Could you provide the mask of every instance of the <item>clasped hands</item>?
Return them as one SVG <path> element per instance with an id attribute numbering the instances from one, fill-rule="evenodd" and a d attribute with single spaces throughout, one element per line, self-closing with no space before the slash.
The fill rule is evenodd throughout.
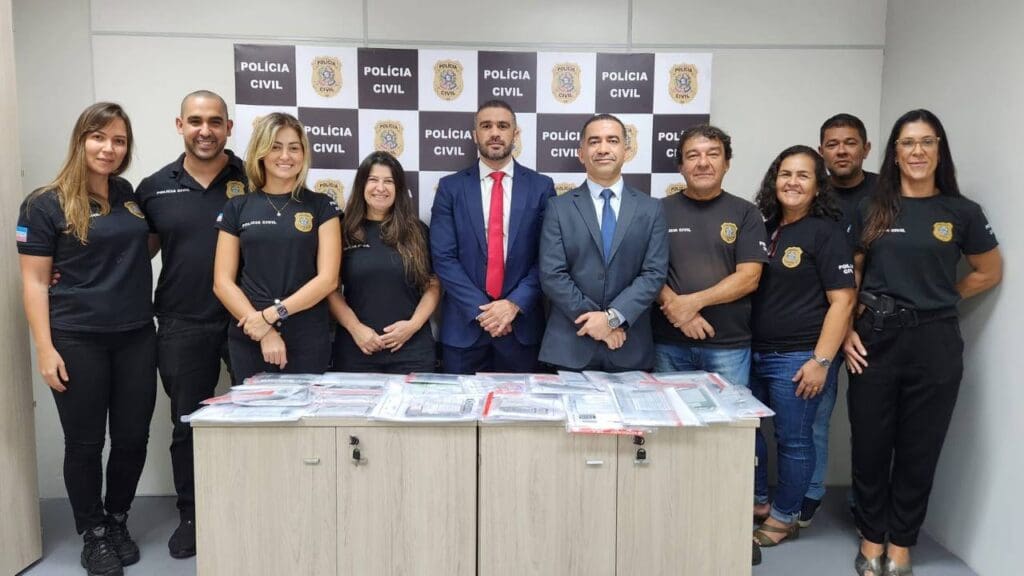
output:
<path id="1" fill-rule="evenodd" d="M 595 340 L 605 343 L 610 350 L 616 350 L 622 347 L 626 340 L 626 333 L 624 329 L 620 328 L 611 328 L 608 323 L 608 314 L 604 311 L 591 311 L 580 315 L 574 322 L 577 325 L 583 325 L 577 332 L 577 336 L 589 336 Z"/>
<path id="2" fill-rule="evenodd" d="M 371 355 L 384 350 L 396 352 L 420 329 L 411 320 L 402 320 L 385 327 L 382 334 L 378 334 L 370 327 L 361 323 L 350 333 L 354 341 L 364 355 Z"/>
<path id="3" fill-rule="evenodd" d="M 512 331 L 512 323 L 520 311 L 519 306 L 513 302 L 507 299 L 501 299 L 479 306 L 481 313 L 477 315 L 476 319 L 484 331 L 488 332 L 492 338 L 497 338 L 502 337 L 508 334 Z"/>
<path id="4" fill-rule="evenodd" d="M 661 310 L 672 325 L 683 332 L 688 337 L 695 340 L 702 340 L 714 337 L 715 333 L 714 329 L 703 317 L 700 313 L 701 307 L 695 298 L 690 295 L 677 294 L 667 299 L 660 307 Z"/>

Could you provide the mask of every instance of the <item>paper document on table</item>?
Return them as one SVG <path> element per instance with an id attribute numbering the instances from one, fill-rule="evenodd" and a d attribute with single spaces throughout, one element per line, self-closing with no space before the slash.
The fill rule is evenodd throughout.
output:
<path id="1" fill-rule="evenodd" d="M 580 373 L 561 371 L 556 375 L 548 374 L 535 374 L 528 377 L 528 392 L 535 394 L 579 394 L 604 393 L 607 389 L 605 384 L 588 380 Z"/>
<path id="2" fill-rule="evenodd" d="M 642 371 L 630 371 L 614 373 L 599 371 L 585 371 L 581 373 L 588 380 L 592 382 L 615 384 L 629 384 L 652 383 L 657 381 L 649 373 Z"/>
<path id="3" fill-rule="evenodd" d="M 383 391 L 388 385 L 390 380 L 395 377 L 391 375 L 376 373 L 355 373 L 327 372 L 317 381 L 317 385 L 334 389 L 371 390 Z"/>
<path id="4" fill-rule="evenodd" d="M 735 419 L 746 419 L 770 417 L 776 415 L 773 411 L 754 396 L 748 387 L 740 386 L 730 386 L 719 393 L 718 398 L 723 410 Z"/>
<path id="5" fill-rule="evenodd" d="M 527 381 L 531 374 L 513 373 L 476 373 L 475 375 L 464 377 L 463 380 L 468 391 L 486 394 L 493 391 L 498 392 L 511 393 L 515 392 L 522 393 L 527 391 Z"/>
<path id="6" fill-rule="evenodd" d="M 375 419 L 395 421 L 473 421 L 479 418 L 482 410 L 483 397 L 475 394 L 408 394 L 405 388 L 389 391 L 383 398 L 372 415 Z"/>
<path id="7" fill-rule="evenodd" d="M 569 432 L 580 433 L 619 434 L 642 434 L 646 431 L 639 427 L 629 427 L 623 424 L 622 418 L 610 393 L 603 393 L 563 395 L 566 415 L 566 427 Z"/>
<path id="8" fill-rule="evenodd" d="M 539 395 L 493 391 L 488 394 L 485 402 L 481 421 L 561 421 L 565 419 L 564 405 L 561 397 L 549 395 Z"/>
<path id="9" fill-rule="evenodd" d="M 283 384 L 267 382 L 259 384 L 245 384 L 232 387 L 230 391 L 231 402 L 236 405 L 247 406 L 301 406 L 308 405 L 311 401 L 310 386 L 306 384 Z"/>
<path id="10" fill-rule="evenodd" d="M 669 393 L 677 395 L 678 399 L 706 424 L 718 423 L 732 421 L 730 415 L 723 410 L 718 401 L 715 394 L 708 389 L 704 383 L 699 384 L 675 385 L 669 387 Z"/>
<path id="11" fill-rule="evenodd" d="M 218 405 L 206 406 L 188 416 L 181 417 L 183 422 L 284 422 L 297 421 L 309 412 L 307 407 L 269 406 L 262 407 L 242 406 L 231 404 L 220 404 Z"/>
<path id="12" fill-rule="evenodd" d="M 616 405 L 621 415 L 624 425 L 631 426 L 675 427 L 694 424 L 685 424 L 677 412 L 663 386 L 656 384 L 610 384 L 610 389 Z"/>
<path id="13" fill-rule="evenodd" d="M 256 374 L 244 380 L 243 384 L 263 384 L 286 385 L 304 385 L 313 384 L 319 382 L 322 376 L 317 374 L 299 374 L 267 373 L 266 372 Z"/>

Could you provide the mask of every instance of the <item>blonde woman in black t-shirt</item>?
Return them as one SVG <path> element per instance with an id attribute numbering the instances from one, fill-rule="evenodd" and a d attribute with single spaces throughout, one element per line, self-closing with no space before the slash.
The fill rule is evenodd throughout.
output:
<path id="1" fill-rule="evenodd" d="M 133 141 L 130 119 L 119 105 L 101 101 L 82 112 L 72 132 L 67 159 L 53 182 L 31 194 L 21 206 L 17 231 L 25 310 L 36 347 L 38 369 L 53 393 L 63 431 L 65 447 L 63 474 L 78 533 L 85 533 L 81 562 L 89 574 L 121 575 L 123 566 L 139 561 L 139 549 L 127 531 L 126 520 L 146 459 L 149 427 L 156 395 L 156 343 L 152 317 L 150 260 L 147 245 L 149 228 L 127 181 L 118 177 L 130 165 Z M 108 422 L 111 446 L 104 479 L 102 456 Z M 61 280 L 51 288 L 51 273 L 59 268 Z M 106 480 L 105 499 L 101 491 Z"/>
<path id="2" fill-rule="evenodd" d="M 861 203 L 852 231 L 859 244 L 855 260 L 860 282 L 861 313 L 843 345 L 851 375 L 848 399 L 852 438 L 853 487 L 856 498 L 855 519 L 863 539 L 854 564 L 859 575 L 903 576 L 911 573 L 910 547 L 915 545 L 925 514 L 940 452 L 952 416 L 963 371 L 962 346 L 956 303 L 992 288 L 1001 280 L 1002 261 L 996 240 L 979 205 L 963 197 L 958 189 L 948 136 L 938 118 L 927 110 L 912 110 L 897 119 L 887 142 L 875 196 Z M 963 255 L 972 271 L 957 280 L 957 265 Z"/>
<path id="3" fill-rule="evenodd" d="M 328 297 L 332 312 L 340 324 L 336 335 L 332 368 L 337 371 L 399 373 L 434 371 L 437 352 L 428 321 L 439 303 L 440 287 L 431 267 L 427 228 L 418 218 L 405 182 L 405 173 L 399 161 L 387 152 L 374 152 L 364 159 L 357 170 L 352 193 L 347 203 L 343 225 L 346 265 L 342 275 L 342 291 Z"/>

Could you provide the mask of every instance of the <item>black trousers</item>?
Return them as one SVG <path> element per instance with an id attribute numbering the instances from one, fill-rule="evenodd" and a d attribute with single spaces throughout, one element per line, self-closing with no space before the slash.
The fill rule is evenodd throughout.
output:
<path id="1" fill-rule="evenodd" d="M 53 344 L 65 363 L 69 379 L 65 393 L 52 391 L 65 437 L 64 479 L 79 534 L 104 522 L 104 513 L 126 513 L 130 508 L 146 459 L 149 428 L 156 398 L 156 342 L 154 330 L 151 324 L 143 328 L 117 333 L 92 333 L 52 330 Z M 101 499 L 103 484 L 102 456 L 109 417 L 111 446 L 106 469 L 106 496 Z"/>
<path id="2" fill-rule="evenodd" d="M 233 381 L 234 385 L 241 385 L 246 378 L 262 372 L 298 374 L 323 374 L 329 366 L 332 346 L 326 306 L 318 306 L 295 316 L 282 323 L 279 330 L 285 343 L 287 362 L 283 371 L 278 366 L 264 362 L 260 343 L 249 338 L 232 321 L 228 331 L 228 347 L 231 360 Z"/>
<path id="3" fill-rule="evenodd" d="M 867 350 L 868 366 L 861 375 L 851 374 L 848 392 L 849 417 L 851 425 L 853 487 L 857 503 L 855 520 L 864 538 L 875 543 L 889 542 L 899 546 L 914 546 L 924 520 L 938 460 L 955 405 L 963 370 L 962 354 L 963 346 L 957 318 L 953 317 L 908 327 L 888 323 L 881 331 L 872 330 L 869 314 L 864 314 L 854 325 Z"/>
<path id="4" fill-rule="evenodd" d="M 227 320 L 202 322 L 178 318 L 160 317 L 157 335 L 157 356 L 160 379 L 169 398 L 172 423 L 172 435 L 170 447 L 171 462 L 179 512 L 183 519 L 195 519 L 193 444 L 192 430 L 190 424 L 181 422 L 181 417 L 197 410 L 202 400 L 212 397 L 219 379 L 222 361 L 230 369 L 227 347 Z"/>

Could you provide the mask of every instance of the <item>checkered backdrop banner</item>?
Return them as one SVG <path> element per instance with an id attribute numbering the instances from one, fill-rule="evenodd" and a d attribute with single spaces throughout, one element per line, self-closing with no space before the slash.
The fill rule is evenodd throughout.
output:
<path id="1" fill-rule="evenodd" d="M 627 155 L 623 177 L 630 186 L 658 197 L 677 192 L 683 185 L 673 157 L 682 130 L 710 120 L 711 58 L 709 53 L 638 53 L 528 52 L 392 49 L 310 46 L 236 44 L 234 52 L 236 113 L 234 134 L 237 153 L 244 154 L 256 119 L 274 110 L 292 113 L 304 124 L 312 149 L 312 166 L 307 184 L 316 191 L 333 195 L 343 207 L 361 159 L 376 149 L 394 153 L 406 170 L 409 190 L 423 220 L 428 222 L 435 189 L 441 177 L 475 163 L 478 155 L 472 140 L 473 116 L 479 103 L 492 99 L 506 100 L 515 111 L 521 134 L 513 147 L 517 161 L 552 177 L 560 194 L 579 185 L 585 177 L 577 156 L 581 126 L 594 113 L 613 113 L 627 125 Z"/>

